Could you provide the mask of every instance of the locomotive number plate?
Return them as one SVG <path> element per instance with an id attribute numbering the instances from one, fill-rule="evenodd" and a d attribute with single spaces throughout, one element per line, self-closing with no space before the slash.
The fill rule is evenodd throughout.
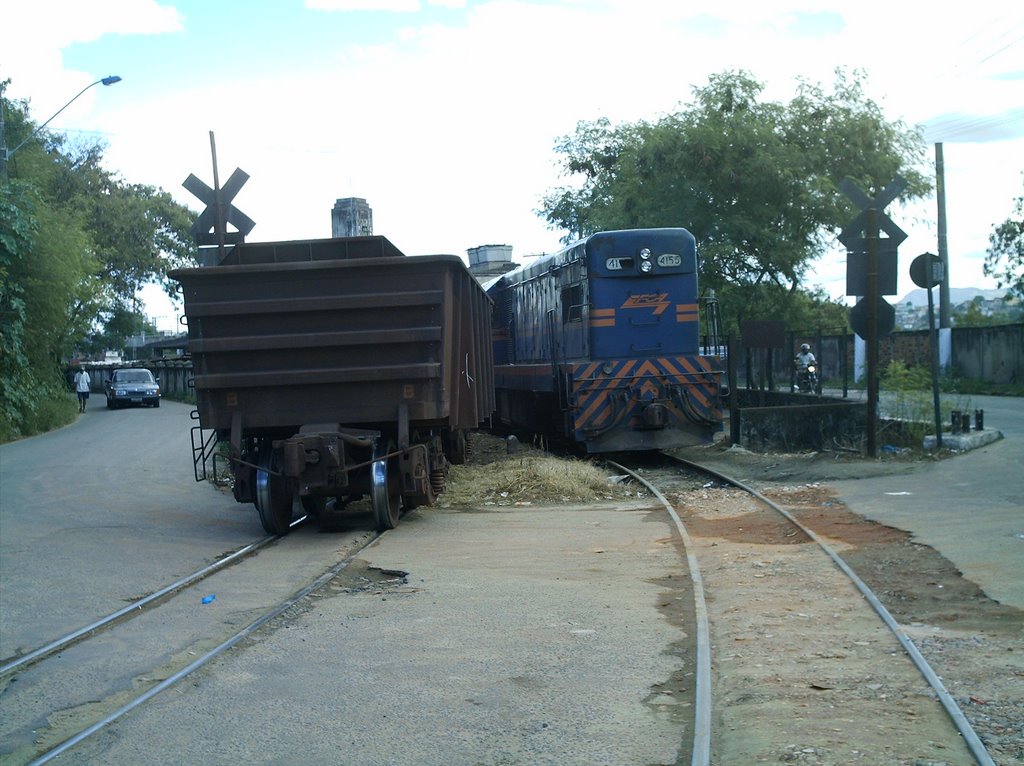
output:
<path id="1" fill-rule="evenodd" d="M 606 268 L 611 271 L 614 270 L 618 270 L 631 269 L 633 261 L 631 257 L 614 257 L 606 259 Z"/>
<path id="2" fill-rule="evenodd" d="M 682 263 L 682 256 L 678 254 L 669 253 L 665 253 L 658 256 L 657 262 L 660 267 L 679 267 Z"/>

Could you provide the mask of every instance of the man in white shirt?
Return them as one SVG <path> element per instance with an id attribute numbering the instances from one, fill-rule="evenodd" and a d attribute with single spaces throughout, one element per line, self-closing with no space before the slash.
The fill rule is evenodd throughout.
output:
<path id="1" fill-rule="evenodd" d="M 796 358 L 798 369 L 805 369 L 816 361 L 814 354 L 811 352 L 809 344 L 803 343 Z"/>
<path id="2" fill-rule="evenodd" d="M 77 393 L 80 413 L 84 412 L 86 408 L 86 404 L 89 397 L 91 380 L 88 372 L 84 369 L 80 369 L 75 375 L 74 380 L 75 388 Z"/>

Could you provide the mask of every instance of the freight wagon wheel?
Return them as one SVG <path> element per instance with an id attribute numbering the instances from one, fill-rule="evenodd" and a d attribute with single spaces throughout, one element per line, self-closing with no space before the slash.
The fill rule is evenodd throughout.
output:
<path id="1" fill-rule="evenodd" d="M 395 449 L 392 443 L 378 444 L 374 451 L 374 461 L 371 467 L 371 500 L 378 531 L 383 531 L 395 528 L 399 519 L 401 496 L 400 478 L 396 467 L 384 456 Z"/>
<path id="2" fill-rule="evenodd" d="M 280 474 L 281 464 L 280 454 L 268 444 L 261 449 L 257 460 L 255 505 L 259 513 L 263 527 L 268 534 L 281 535 L 288 533 L 292 519 L 293 493 L 290 483 Z"/>

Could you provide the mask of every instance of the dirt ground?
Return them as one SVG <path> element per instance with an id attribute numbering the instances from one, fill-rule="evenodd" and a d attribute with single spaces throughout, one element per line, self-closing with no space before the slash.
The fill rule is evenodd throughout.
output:
<path id="1" fill-rule="evenodd" d="M 791 762 L 809 764 L 906 764 L 910 766 L 974 763 L 920 675 L 857 591 L 833 565 L 822 566 L 822 555 L 777 514 L 761 510 L 739 491 L 708 485 L 706 479 L 670 480 L 670 495 L 697 546 L 709 595 L 715 658 L 716 764 Z M 719 467 L 773 499 L 828 542 L 869 585 L 939 675 L 997 764 L 1004 766 L 1024 766 L 1024 613 L 991 600 L 933 549 L 913 542 L 907 533 L 867 521 L 843 506 L 827 483 L 831 480 L 880 476 L 907 470 L 905 455 L 875 461 L 842 454 L 793 455 L 729 454 Z M 521 445 L 511 454 L 501 440 L 485 437 L 474 439 L 474 457 L 457 481 L 486 482 L 486 466 L 539 453 Z M 490 502 L 514 504 L 559 503 L 535 484 L 529 497 L 507 492 Z M 723 457 L 721 451 L 701 450 L 684 456 L 701 463 Z M 619 484 L 608 491 L 634 495 L 634 488 Z"/>

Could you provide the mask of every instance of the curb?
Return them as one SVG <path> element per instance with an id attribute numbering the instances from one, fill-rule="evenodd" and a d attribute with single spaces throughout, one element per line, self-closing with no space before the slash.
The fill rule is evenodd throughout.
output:
<path id="1" fill-rule="evenodd" d="M 985 429 L 964 434 L 952 435 L 943 434 L 942 446 L 951 450 L 960 451 L 966 451 L 980 447 L 1003 438 L 1001 431 L 994 429 Z M 936 448 L 936 435 L 929 435 L 924 437 L 922 447 L 928 451 Z"/>

